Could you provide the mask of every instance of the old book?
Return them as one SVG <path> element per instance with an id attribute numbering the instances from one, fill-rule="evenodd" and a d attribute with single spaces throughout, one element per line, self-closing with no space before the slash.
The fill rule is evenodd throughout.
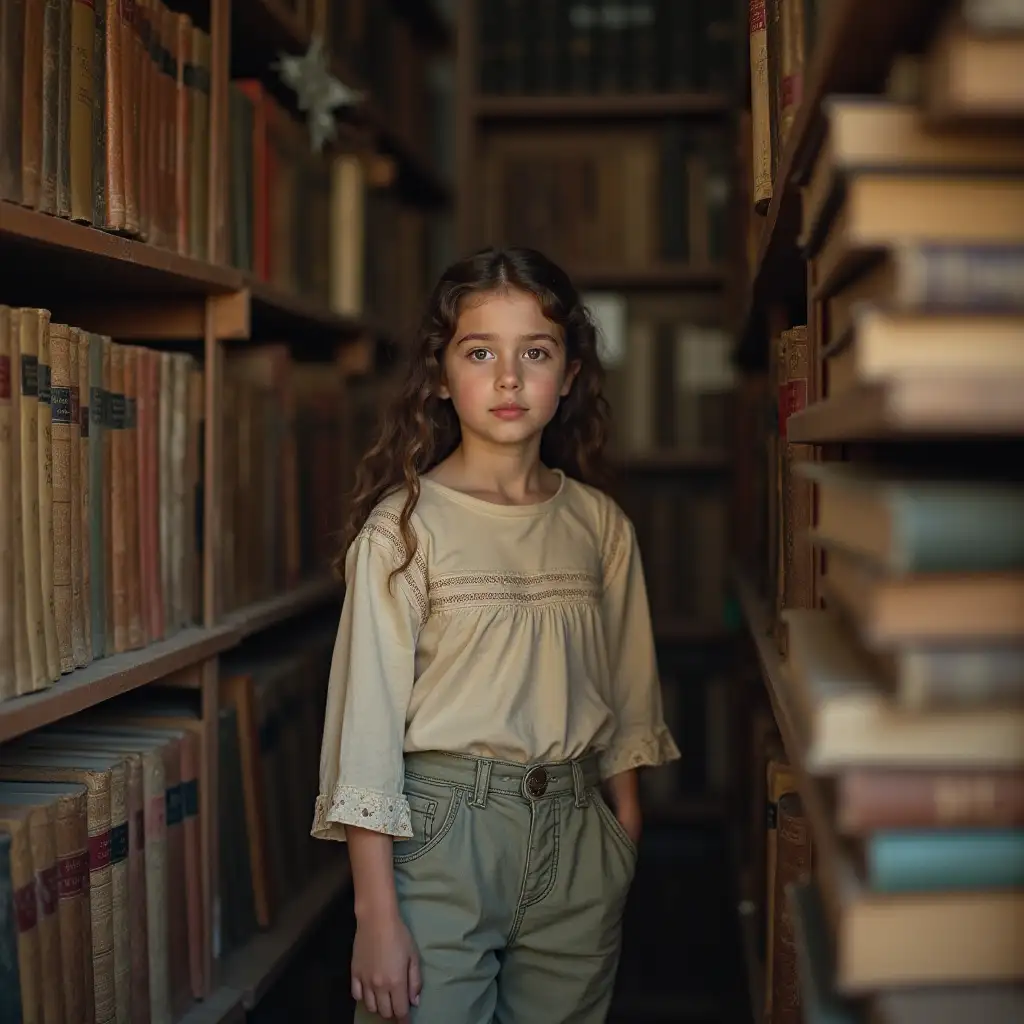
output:
<path id="1" fill-rule="evenodd" d="M 87 812 L 89 848 L 97 851 L 95 859 L 89 858 L 88 900 L 90 917 L 93 1001 L 96 1024 L 114 1024 L 116 1017 L 114 984 L 112 881 L 110 864 L 111 784 L 112 771 L 109 763 L 104 767 L 81 755 L 35 750 L 11 744 L 0 751 L 0 778 L 11 781 L 74 782 L 85 785 L 89 793 Z"/>
<path id="2" fill-rule="evenodd" d="M 124 365 L 124 421 L 123 436 L 124 516 L 127 577 L 127 641 L 129 649 L 137 649 L 145 645 L 146 641 L 140 574 L 139 507 L 138 394 L 139 390 L 138 369 L 138 354 L 140 350 L 137 346 L 126 345 L 122 347 Z"/>
<path id="3" fill-rule="evenodd" d="M 82 542 L 83 524 L 81 443 L 81 429 L 80 346 L 83 332 L 71 327 L 69 344 L 70 387 L 69 391 L 70 437 L 69 481 L 71 507 L 70 516 L 72 600 L 71 638 L 72 642 L 72 659 L 75 667 L 82 667 L 91 661 L 86 644 L 86 627 L 84 609 L 88 599 L 87 590 L 83 589 L 83 561 Z"/>
<path id="4" fill-rule="evenodd" d="M 21 154 L 22 204 L 35 209 L 40 205 L 43 137 L 43 45 L 46 0 L 21 0 L 24 4 L 24 43 L 22 101 L 21 119 L 22 123 Z"/>
<path id="5" fill-rule="evenodd" d="M 122 986 L 128 985 L 130 990 L 129 1003 L 131 1024 L 147 1024 L 150 1016 L 148 939 L 147 923 L 144 770 L 144 755 L 122 736 L 93 729 L 76 719 L 50 727 L 41 734 L 40 744 L 53 744 L 63 749 L 116 754 L 125 759 L 124 826 L 111 831 L 111 869 L 122 863 L 126 866 L 128 927 L 121 932 L 115 932 L 115 967 Z M 112 805 L 112 822 L 120 818 L 119 812 Z"/>
<path id="6" fill-rule="evenodd" d="M 89 888 L 89 852 L 87 814 L 88 792 L 86 785 L 73 782 L 21 781 L 0 780 L 0 799 L 4 802 L 36 803 L 54 809 L 57 870 L 58 916 L 60 927 L 62 986 L 66 1017 L 69 1024 L 91 1024 L 95 1019 Z"/>
<path id="7" fill-rule="evenodd" d="M 91 642 L 94 659 L 114 652 L 106 647 L 106 617 L 107 597 L 106 541 L 109 504 L 106 488 L 106 414 L 107 396 L 103 373 L 105 336 L 89 333 L 88 338 L 89 366 L 88 512 L 90 595 Z"/>
<path id="8" fill-rule="evenodd" d="M 93 0 L 72 0 L 70 15 L 70 108 L 69 113 L 70 135 L 70 217 L 74 220 L 92 224 L 94 205 L 94 184 L 93 177 L 94 155 L 94 88 L 95 10 Z"/>
<path id="9" fill-rule="evenodd" d="M 110 580 L 112 587 L 113 621 L 113 650 L 119 653 L 130 649 L 131 588 L 130 583 L 131 568 L 129 535 L 131 527 L 130 497 L 131 489 L 129 432 L 127 423 L 126 366 L 127 347 L 119 343 L 112 343 L 110 347 L 110 418 L 108 426 L 109 449 L 112 460 L 110 477 L 111 495 L 111 517 Z"/>
<path id="10" fill-rule="evenodd" d="M 0 812 L 0 830 L 11 836 L 10 855 L 10 877 L 13 889 L 13 900 L 17 932 L 17 955 L 21 994 L 21 1015 L 15 1018 L 28 1024 L 43 1024 L 43 993 L 44 981 L 41 968 L 34 868 L 32 857 L 29 822 L 30 808 L 15 808 L 8 812 Z"/>
<path id="11" fill-rule="evenodd" d="M 66 218 L 71 217 L 71 182 L 72 62 L 72 6 L 79 0 L 56 0 L 59 4 L 58 35 L 57 39 L 58 73 L 57 173 L 56 190 L 56 203 L 57 215 Z"/>
<path id="12" fill-rule="evenodd" d="M 770 102 L 770 88 L 768 67 L 766 0 L 749 0 L 749 50 L 753 144 L 754 204 L 758 213 L 765 214 L 772 198 L 772 156 Z"/>
<path id="13" fill-rule="evenodd" d="M 175 86 L 175 142 L 174 149 L 175 238 L 177 250 L 185 256 L 191 252 L 191 208 L 190 193 L 192 185 L 190 177 L 192 160 L 189 146 L 193 140 L 191 121 L 192 112 L 191 79 L 193 33 L 191 18 L 186 14 L 170 12 L 175 32 L 174 37 L 176 61 Z"/>
<path id="14" fill-rule="evenodd" d="M 23 521 L 24 501 L 22 482 L 22 425 L 21 394 L 22 386 L 20 336 L 21 312 L 16 309 L 1 307 L 10 323 L 8 334 L 11 378 L 10 433 L 10 478 L 9 499 L 12 570 L 12 604 L 10 608 L 12 619 L 15 693 L 29 692 L 33 687 L 33 673 L 30 636 L 30 620 L 29 607 L 24 550 L 25 534 Z"/>
<path id="15" fill-rule="evenodd" d="M 209 160 L 210 156 L 209 133 L 211 74 L 211 46 L 209 34 L 198 27 L 192 26 L 191 63 L 188 68 L 190 83 L 190 140 L 188 148 L 190 162 L 189 179 L 190 228 L 189 232 L 190 252 L 193 258 L 205 260 L 210 258 L 209 243 Z"/>
<path id="16" fill-rule="evenodd" d="M 177 15 L 162 0 L 158 0 L 161 20 L 161 46 L 165 56 L 163 83 L 162 121 L 164 142 L 164 160 L 162 182 L 164 217 L 165 245 L 171 249 L 176 249 L 178 228 L 176 171 L 178 164 L 177 148 L 178 138 L 177 126 L 178 100 L 178 34 Z"/>
<path id="17" fill-rule="evenodd" d="M 102 108 L 104 136 L 104 159 L 106 202 L 101 226 L 116 231 L 125 231 L 127 204 L 125 174 L 128 130 L 125 123 L 131 116 L 130 106 L 126 104 L 125 71 L 131 57 L 125 46 L 131 9 L 121 0 L 95 0 L 103 10 L 102 54 L 104 63 Z"/>
<path id="18" fill-rule="evenodd" d="M 60 0 L 44 0 L 43 36 L 41 46 L 42 63 L 41 92 L 41 165 L 38 210 L 51 215 L 57 214 L 57 190 L 60 105 L 60 61 L 59 48 L 60 26 Z"/>
<path id="19" fill-rule="evenodd" d="M 39 435 L 39 320 L 47 311 L 24 309 L 18 311 L 18 363 L 20 367 L 20 453 L 21 475 L 22 568 L 24 576 L 25 608 L 30 674 L 19 680 L 19 693 L 25 693 L 44 688 L 51 682 L 47 661 L 41 546 L 40 542 Z"/>
<path id="20" fill-rule="evenodd" d="M 766 768 L 767 788 L 765 863 L 766 891 L 765 921 L 767 932 L 765 938 L 765 969 L 764 1020 L 772 1021 L 774 987 L 774 953 L 778 913 L 776 905 L 777 892 L 776 883 L 778 872 L 778 833 L 779 803 L 787 795 L 797 791 L 796 773 L 781 753 L 776 752 L 770 756 Z"/>
<path id="21" fill-rule="evenodd" d="M 37 453 L 40 553 L 40 572 L 47 673 L 50 682 L 60 677 L 60 662 L 55 619 L 53 559 L 54 551 L 53 509 L 52 415 L 51 394 L 52 363 L 50 349 L 50 313 L 44 310 L 34 310 L 32 314 L 38 334 L 37 393 L 36 413 L 38 422 Z"/>
<path id="22" fill-rule="evenodd" d="M 148 241 L 152 241 L 151 206 L 150 192 L 151 187 L 149 170 L 152 150 L 150 106 L 150 94 L 153 70 L 150 48 L 151 33 L 147 0 L 134 0 L 134 16 L 139 48 L 138 79 L 138 134 L 137 138 L 138 156 L 138 175 L 137 182 L 140 237 Z"/>
<path id="23" fill-rule="evenodd" d="M 12 0 L 4 4 L 0 16 L 3 20 L 0 26 L 0 120 L 2 143 L 0 147 L 0 198 L 20 204 L 23 196 L 22 171 L 22 131 L 25 40 L 25 0 Z"/>
<path id="24" fill-rule="evenodd" d="M 0 305 L 0 479 L 10 481 L 11 485 L 0 498 L 0 702 L 17 695 L 17 665 L 15 649 L 15 629 L 23 607 L 16 599 L 15 581 L 14 502 L 20 502 L 20 488 L 14 489 L 17 467 L 14 458 L 12 421 L 15 410 L 12 400 L 11 339 L 10 309 Z"/>
<path id="25" fill-rule="evenodd" d="M 11 860 L 12 837 L 7 832 L 0 832 L 0 1010 L 5 1020 L 17 1021 L 21 1018 L 22 1000 L 19 973 L 17 923 Z"/>
<path id="26" fill-rule="evenodd" d="M 126 0 L 121 6 L 121 97 L 125 215 L 124 231 L 134 236 L 140 233 L 139 187 L 140 167 L 140 102 L 142 83 L 142 44 L 140 32 L 138 5 L 135 0 Z"/>
<path id="27" fill-rule="evenodd" d="M 64 1024 L 66 1019 L 64 987 L 52 981 L 63 977 L 60 925 L 58 910 L 59 895 L 56 844 L 56 805 L 25 794 L 9 794 L 0 790 L 0 828 L 14 828 L 23 819 L 28 825 L 33 871 L 33 895 L 39 957 L 42 1021 L 46 1024 Z M 28 916 L 33 908 L 24 905 L 21 909 L 24 916 Z"/>
<path id="28" fill-rule="evenodd" d="M 774 910 L 775 915 L 771 953 L 772 959 L 771 983 L 772 987 L 770 1023 L 775 1024 L 801 1024 L 803 1018 L 793 923 L 786 891 L 790 885 L 808 881 L 810 876 L 812 856 L 810 833 L 799 794 L 790 792 L 782 796 L 778 803 L 776 872 L 775 877 Z"/>
<path id="29" fill-rule="evenodd" d="M 831 773 L 852 765 L 871 766 L 1007 770 L 1020 767 L 1024 753 L 1024 708 L 962 708 L 955 713 L 906 710 L 898 706 L 858 641 L 834 611 L 806 609 L 786 612 L 790 636 L 791 693 L 796 725 L 803 742 L 808 771 Z"/>
<path id="30" fill-rule="evenodd" d="M 160 353 L 140 346 L 137 356 L 137 486 L 139 517 L 139 580 L 145 632 L 148 642 L 154 642 L 164 636 L 162 590 L 160 582 L 158 485 L 159 473 L 158 443 L 159 425 L 159 379 Z"/>
<path id="31" fill-rule="evenodd" d="M 52 518 L 51 531 L 53 551 L 52 557 L 54 618 L 60 673 L 73 672 L 75 661 L 72 639 L 74 612 L 74 595 L 72 581 L 73 542 L 72 537 L 72 483 L 71 460 L 72 437 L 71 382 L 71 332 L 67 324 L 50 323 L 51 388 L 52 488 Z"/>
<path id="32" fill-rule="evenodd" d="M 107 85 L 106 30 L 108 0 L 89 0 L 93 13 L 92 58 L 92 225 L 97 228 L 105 228 L 107 221 L 107 123 L 105 115 Z"/>
<path id="33" fill-rule="evenodd" d="M 115 640 L 115 599 L 116 585 L 113 566 L 114 536 L 114 486 L 116 474 L 114 412 L 116 394 L 113 382 L 112 365 L 115 344 L 111 338 L 103 335 L 100 347 L 100 376 L 103 392 L 102 421 L 102 484 L 100 492 L 102 496 L 102 541 L 101 548 L 104 570 L 104 649 L 107 657 L 125 648 L 117 646 Z M 120 519 L 123 510 L 117 513 Z"/>
<path id="34" fill-rule="evenodd" d="M 79 329 L 73 329 L 77 338 L 78 358 L 79 414 L 79 473 L 80 495 L 79 501 L 80 519 L 79 527 L 81 566 L 80 572 L 81 586 L 80 612 L 82 624 L 84 664 L 91 663 L 94 656 L 92 630 L 92 573 L 90 433 L 91 419 L 91 335 Z"/>
<path id="35" fill-rule="evenodd" d="M 175 627 L 179 629 L 188 624 L 191 599 L 188 589 L 188 576 L 184 567 L 186 560 L 193 556 L 185 549 L 186 517 L 192 513 L 191 497 L 187 491 L 186 470 L 188 459 L 188 447 L 189 375 L 193 360 L 188 354 L 177 353 L 172 357 L 175 368 L 173 380 L 171 423 L 171 556 L 170 595 Z"/>

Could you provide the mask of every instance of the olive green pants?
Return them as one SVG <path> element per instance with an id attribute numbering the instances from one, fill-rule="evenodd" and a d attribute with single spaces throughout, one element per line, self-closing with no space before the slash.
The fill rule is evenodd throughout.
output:
<path id="1" fill-rule="evenodd" d="M 600 794 L 596 758 L 531 766 L 438 753 L 408 755 L 405 790 L 411 806 L 414 837 L 394 843 L 394 866 L 401 911 L 419 949 L 423 984 L 420 1005 L 410 1013 L 417 1024 L 601 1024 L 608 1013 L 620 951 L 622 915 L 636 864 L 636 850 Z M 380 1020 L 360 1004 L 355 1021 L 365 1024 Z"/>

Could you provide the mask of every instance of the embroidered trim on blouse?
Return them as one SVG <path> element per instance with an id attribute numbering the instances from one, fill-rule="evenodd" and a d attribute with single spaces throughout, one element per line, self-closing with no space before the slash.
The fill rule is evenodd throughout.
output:
<path id="1" fill-rule="evenodd" d="M 368 789 L 337 784 L 328 804 L 327 797 L 320 795 L 317 799 L 312 834 L 331 833 L 333 825 L 351 825 L 402 838 L 411 838 L 413 834 L 409 804 L 404 796 L 396 796 Z"/>
<path id="2" fill-rule="evenodd" d="M 657 766 L 677 759 L 681 756 L 677 746 L 666 726 L 662 725 L 653 733 L 616 743 L 614 749 L 605 752 L 601 759 L 601 776 L 606 778 L 627 770 L 647 766 Z"/>
<path id="3" fill-rule="evenodd" d="M 400 527 L 400 516 L 392 510 L 378 507 L 371 514 L 361 532 L 366 536 L 378 537 L 387 543 L 399 563 L 405 560 L 406 546 L 401 536 Z M 428 596 L 428 569 L 427 562 L 422 550 L 422 546 L 418 546 L 411 564 L 403 571 L 402 576 L 408 586 L 419 613 L 421 626 L 426 620 L 430 611 Z"/>
<path id="4" fill-rule="evenodd" d="M 431 611 L 440 611 L 469 605 L 510 604 L 522 606 L 543 604 L 572 603 L 592 604 L 600 599 L 601 591 L 599 582 L 592 573 L 573 571 L 538 573 L 455 573 L 432 579 L 429 584 L 429 600 Z"/>

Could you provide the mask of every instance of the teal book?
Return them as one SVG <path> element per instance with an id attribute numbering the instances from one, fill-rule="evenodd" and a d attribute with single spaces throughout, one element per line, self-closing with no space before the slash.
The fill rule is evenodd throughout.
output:
<path id="1" fill-rule="evenodd" d="M 867 886 L 876 892 L 895 893 L 983 889 L 987 890 L 1024 887 L 1024 829 L 965 830 L 923 830 L 878 832 L 867 839 L 864 848 Z"/>

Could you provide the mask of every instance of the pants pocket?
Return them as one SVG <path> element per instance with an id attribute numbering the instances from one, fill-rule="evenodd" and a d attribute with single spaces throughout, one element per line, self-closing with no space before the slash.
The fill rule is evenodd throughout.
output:
<path id="1" fill-rule="evenodd" d="M 406 780 L 405 795 L 409 804 L 413 836 L 408 839 L 396 839 L 393 845 L 393 863 L 407 863 L 427 853 L 440 843 L 452 825 L 461 800 L 461 792 L 446 784 L 418 778 Z"/>
<path id="2" fill-rule="evenodd" d="M 591 798 L 607 831 L 613 839 L 628 855 L 633 863 L 637 860 L 638 848 L 619 822 L 613 811 L 600 792 L 595 789 L 591 791 Z"/>

